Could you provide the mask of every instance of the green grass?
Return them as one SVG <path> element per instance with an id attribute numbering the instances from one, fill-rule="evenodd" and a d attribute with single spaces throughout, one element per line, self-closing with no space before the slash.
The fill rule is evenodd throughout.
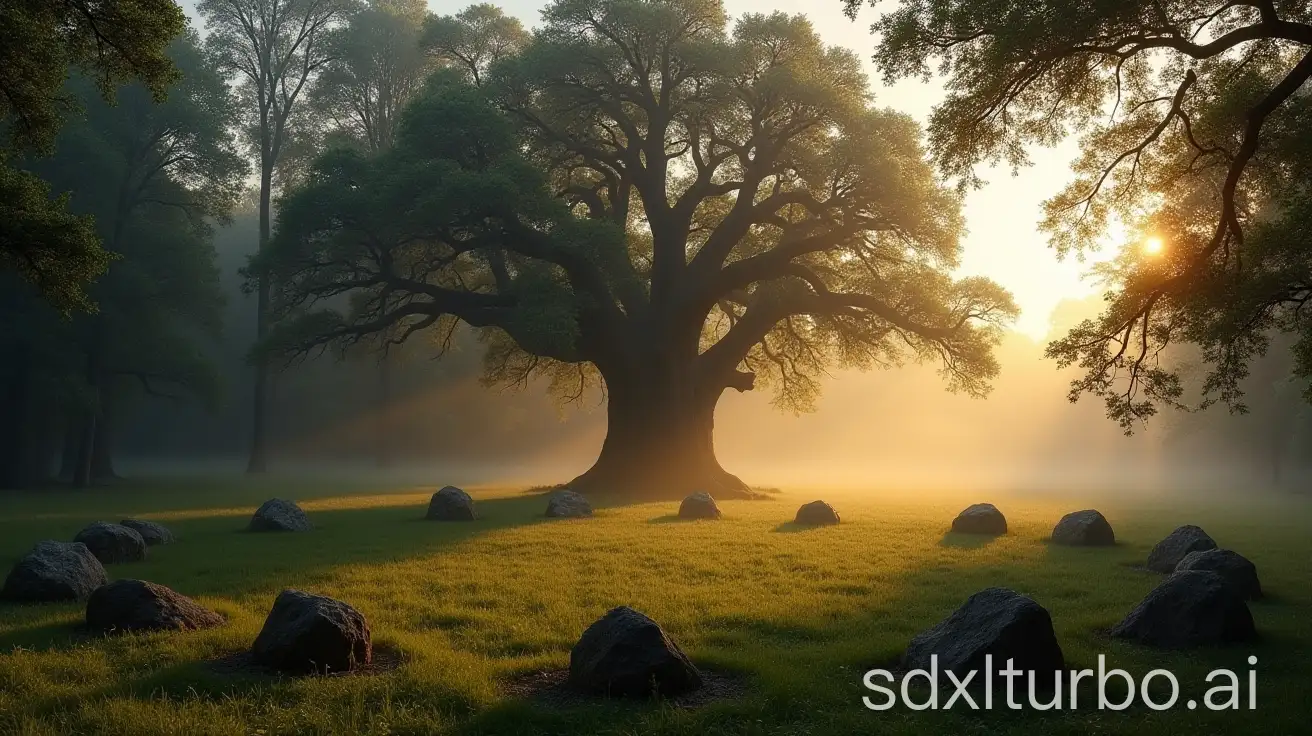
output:
<path id="1" fill-rule="evenodd" d="M 1311 513 L 1304 500 L 1250 502 L 1078 499 L 815 493 L 787 491 L 766 501 L 724 502 L 722 522 L 677 522 L 674 503 L 602 508 L 594 519 L 558 521 L 542 519 L 543 497 L 512 490 L 474 490 L 484 519 L 466 524 L 421 521 L 431 488 L 340 488 L 189 483 L 0 495 L 0 565 L 6 566 L 41 538 L 70 539 L 86 523 L 135 515 L 165 522 L 179 537 L 177 544 L 153 549 L 147 562 L 109 567 L 110 576 L 149 579 L 196 598 L 230 619 L 223 629 L 182 634 L 85 638 L 76 631 L 80 605 L 0 606 L 0 733 L 219 734 L 331 733 L 456 734 L 1088 734 L 1305 733 L 1312 614 Z M 1206 671 L 1225 666 L 1245 674 L 1250 653 L 1259 657 L 1257 712 L 1153 711 L 969 712 L 868 711 L 861 705 L 863 671 L 893 662 L 914 634 L 941 619 L 973 592 L 997 584 L 1031 595 L 1050 610 L 1069 664 L 1094 667 L 1099 653 L 1139 677 L 1152 668 L 1169 668 L 1181 679 L 1181 702 L 1202 696 Z M 567 666 L 570 647 L 589 623 L 618 603 L 630 605 L 658 619 L 699 665 L 742 675 L 749 695 L 691 711 L 650 703 L 599 704 L 560 709 L 509 698 L 502 684 L 514 674 Z M 1256 563 L 1271 600 L 1251 605 L 1263 641 L 1251 647 L 1168 653 L 1107 641 L 1099 632 L 1113 624 L 1161 579 L 1137 567 L 1155 541 L 1180 523 L 1196 523 Z M 297 587 L 347 600 L 368 616 L 376 643 L 400 651 L 405 659 L 399 669 L 379 675 L 305 679 L 220 676 L 205 663 L 251 644 L 279 589 Z M 1110 518 L 1122 543 L 1111 549 L 1056 549 L 1044 541 L 1062 512 L 1096 505 Z M 241 531 L 254 507 L 272 494 L 297 498 L 320 528 L 310 534 L 260 535 Z M 955 512 L 976 499 L 996 502 L 1009 517 L 1011 534 L 983 544 L 943 535 Z M 840 527 L 798 531 L 787 524 L 799 504 L 821 495 L 836 505 L 845 521 Z"/>

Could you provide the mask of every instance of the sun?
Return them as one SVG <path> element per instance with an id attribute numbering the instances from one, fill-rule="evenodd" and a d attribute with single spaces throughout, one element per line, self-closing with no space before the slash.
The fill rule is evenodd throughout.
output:
<path id="1" fill-rule="evenodd" d="M 1156 255 L 1161 253 L 1164 248 L 1164 241 L 1159 237 L 1154 236 L 1146 239 L 1143 244 L 1143 251 L 1149 255 Z"/>

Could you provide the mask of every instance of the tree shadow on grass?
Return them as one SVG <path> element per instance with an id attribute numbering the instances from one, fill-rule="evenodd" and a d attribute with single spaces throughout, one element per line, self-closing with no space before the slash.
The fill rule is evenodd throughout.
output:
<path id="1" fill-rule="evenodd" d="M 14 628 L 0 633 L 0 655 L 18 649 L 41 652 L 71 649 L 89 642 L 93 639 L 85 630 L 83 618 L 79 615 L 76 619 L 42 623 L 31 626 Z M 0 604 L 0 618 L 8 619 L 25 607 L 9 604 Z"/>
<path id="2" fill-rule="evenodd" d="M 1001 535 L 969 534 L 947 531 L 937 544 L 942 547 L 946 547 L 970 549 L 976 549 L 984 547 L 996 541 Z"/>
<path id="3" fill-rule="evenodd" d="M 793 521 L 789 521 L 780 524 L 771 531 L 777 533 L 800 533 L 805 532 L 818 531 L 830 528 L 837 525 L 831 524 L 804 524 Z"/>
<path id="4" fill-rule="evenodd" d="M 680 517 L 677 513 L 671 513 L 651 518 L 647 520 L 647 524 L 695 524 L 701 522 L 715 523 L 723 521 L 723 518 L 717 519 L 689 518 Z"/>

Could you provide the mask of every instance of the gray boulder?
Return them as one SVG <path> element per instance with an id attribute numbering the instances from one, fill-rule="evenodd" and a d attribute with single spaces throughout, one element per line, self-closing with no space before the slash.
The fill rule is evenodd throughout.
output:
<path id="1" fill-rule="evenodd" d="M 589 693 L 617 697 L 649 697 L 654 694 L 676 696 L 699 688 L 704 683 L 701 674 L 657 623 L 643 614 L 624 605 L 611 610 L 587 629 L 571 651 L 569 681 L 573 687 Z"/>
<path id="2" fill-rule="evenodd" d="M 994 587 L 976 593 L 944 620 L 913 638 L 903 656 L 906 667 L 930 670 L 932 655 L 937 655 L 939 672 L 950 670 L 961 680 L 971 671 L 980 671 L 974 682 L 981 683 L 1006 665 L 1008 659 L 1013 659 L 1015 669 L 1033 671 L 1036 684 L 1054 683 L 1054 672 L 1064 668 L 1064 657 L 1055 635 L 1049 612 L 1032 599 L 1009 589 Z M 993 672 L 985 671 L 987 655 L 992 655 Z"/>
<path id="3" fill-rule="evenodd" d="M 91 594 L 86 607 L 86 622 L 89 630 L 101 633 L 113 633 L 170 630 L 196 630 L 217 627 L 225 622 L 219 614 L 164 586 L 141 580 L 123 579 L 101 586 Z"/>
<path id="4" fill-rule="evenodd" d="M 369 664 L 372 659 L 371 631 L 363 615 L 351 606 L 341 601 L 288 588 L 280 593 L 251 650 L 252 658 L 257 664 L 289 673 L 325 673 L 350 671 Z"/>
<path id="5" fill-rule="evenodd" d="M 708 492 L 698 492 L 687 496 L 681 503 L 678 513 L 678 517 L 684 519 L 717 519 L 721 518 L 721 513 L 714 499 Z"/>
<path id="6" fill-rule="evenodd" d="M 462 489 L 452 486 L 447 486 L 434 493 L 431 498 L 426 516 L 428 520 L 451 521 L 472 521 L 477 519 L 473 499 Z"/>
<path id="7" fill-rule="evenodd" d="M 1110 632 L 1111 636 L 1158 648 L 1180 648 L 1248 642 L 1257 638 L 1254 622 L 1246 603 L 1232 585 L 1216 572 L 1197 570 L 1188 570 L 1173 574 L 1152 591 Z"/>
<path id="8" fill-rule="evenodd" d="M 36 544 L 10 571 L 0 592 L 0 598 L 17 602 L 49 602 L 83 600 L 107 581 L 106 570 L 85 544 L 78 542 L 43 541 Z"/>
<path id="9" fill-rule="evenodd" d="M 153 546 L 172 543 L 175 539 L 170 530 L 162 525 L 148 521 L 136 519 L 123 519 L 119 524 L 135 531 L 141 536 L 148 546 Z"/>
<path id="10" fill-rule="evenodd" d="M 295 502 L 288 500 L 276 498 L 267 501 L 259 507 L 252 517 L 249 526 L 250 531 L 265 532 L 304 532 L 314 530 L 313 525 L 304 511 Z"/>
<path id="11" fill-rule="evenodd" d="M 831 506 L 820 499 L 803 505 L 799 509 L 795 517 L 794 523 L 808 526 L 840 524 L 839 513 Z"/>
<path id="12" fill-rule="evenodd" d="M 1155 546 L 1148 555 L 1147 566 L 1152 571 L 1168 574 L 1174 572 L 1181 560 L 1191 552 L 1217 549 L 1217 543 L 1198 526 L 1186 525 L 1177 528 Z"/>
<path id="13" fill-rule="evenodd" d="M 1116 544 L 1113 528 L 1100 512 L 1091 509 L 1069 513 L 1064 516 L 1053 529 L 1051 540 L 1054 544 L 1070 546 L 1108 546 Z"/>
<path id="14" fill-rule="evenodd" d="M 590 517 L 593 513 L 592 507 L 586 497 L 576 492 L 569 490 L 560 490 L 549 497 L 545 515 L 554 518 L 565 518 Z"/>
<path id="15" fill-rule="evenodd" d="M 104 522 L 97 522 L 86 527 L 77 534 L 73 541 L 83 543 L 104 564 L 110 564 L 140 561 L 145 559 L 147 552 L 146 542 L 139 533 L 125 526 Z"/>
<path id="16" fill-rule="evenodd" d="M 972 504 L 960 513 L 953 521 L 951 529 L 955 533 L 990 535 L 995 536 L 1007 534 L 1007 523 L 1005 517 L 994 505 L 987 503 Z"/>
<path id="17" fill-rule="evenodd" d="M 1246 599 L 1255 600 L 1263 598 L 1263 594 L 1255 565 L 1243 556 L 1230 550 L 1213 549 L 1192 552 L 1185 556 L 1177 566 L 1176 571 L 1200 570 L 1218 573 L 1235 588 L 1236 592 Z"/>

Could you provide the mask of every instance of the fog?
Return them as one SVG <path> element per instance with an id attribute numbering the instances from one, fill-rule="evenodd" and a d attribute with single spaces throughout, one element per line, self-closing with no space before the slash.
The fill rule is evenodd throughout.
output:
<path id="1" fill-rule="evenodd" d="M 1072 404 L 1065 398 L 1072 375 L 1042 356 L 1046 340 L 1011 331 L 997 351 L 1003 369 L 987 399 L 948 393 L 934 366 L 913 364 L 868 372 L 837 372 L 826 378 L 815 412 L 795 416 L 773 407 L 769 391 L 726 392 L 717 412 L 715 442 L 722 465 L 755 486 L 873 489 L 991 489 L 1035 492 L 1166 493 L 1301 487 L 1303 468 L 1291 458 L 1305 457 L 1304 413 L 1295 393 L 1272 394 L 1288 373 L 1286 350 L 1256 364 L 1249 388 L 1252 413 L 1239 417 L 1217 406 L 1201 414 L 1162 413 L 1127 437 L 1094 399 Z M 275 380 L 273 409 L 275 471 L 281 475 L 344 477 L 349 473 L 380 481 L 481 484 L 542 484 L 563 482 L 588 468 L 605 437 L 605 407 L 597 393 L 562 407 L 539 382 L 515 389 L 482 385 L 479 344 L 466 334 L 453 353 L 439 357 L 432 343 L 416 337 L 391 368 L 391 399 L 380 409 L 377 365 L 369 358 L 344 361 L 327 354 L 284 368 Z M 225 399 L 211 413 L 187 403 L 143 399 L 125 419 L 118 443 L 121 475 L 240 473 L 248 446 L 249 370 L 244 361 L 252 304 L 238 290 L 249 221 L 243 218 L 220 234 L 218 247 L 230 297 L 227 334 L 213 349 L 225 380 Z M 1052 336 L 1100 309 L 1100 297 L 1064 301 L 1048 318 Z M 1274 435 L 1272 414 L 1294 414 Z"/>

